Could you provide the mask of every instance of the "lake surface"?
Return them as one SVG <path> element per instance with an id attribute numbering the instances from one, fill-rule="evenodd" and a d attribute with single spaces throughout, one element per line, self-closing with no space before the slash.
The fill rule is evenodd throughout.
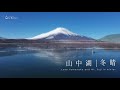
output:
<path id="1" fill-rule="evenodd" d="M 116 78 L 120 77 L 120 50 L 114 49 L 100 49 L 102 48 L 94 49 L 51 49 L 44 49 L 29 47 L 20 48 L 16 48 L 12 47 L 13 48 L 8 48 L 0 49 L 0 78 L 110 78 L 108 77 Z M 88 60 L 92 62 L 92 65 L 85 66 Z M 110 60 L 115 60 L 115 65 L 110 65 Z M 72 62 L 72 65 L 73 66 L 68 65 L 71 64 L 71 63 L 68 62 Z M 101 61 L 103 61 L 103 64 L 105 65 L 102 65 Z M 77 61 L 79 60 L 80 62 Z M 79 62 L 79 67 L 78 65 Z"/>

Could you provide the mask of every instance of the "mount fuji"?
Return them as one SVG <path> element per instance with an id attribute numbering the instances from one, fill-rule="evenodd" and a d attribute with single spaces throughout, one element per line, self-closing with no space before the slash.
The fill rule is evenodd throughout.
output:
<path id="1" fill-rule="evenodd" d="M 59 27 L 55 29 L 46 33 L 41 34 L 31 38 L 28 38 L 26 39 L 37 40 L 41 39 L 39 40 L 43 39 L 42 40 L 44 39 L 45 40 L 83 40 L 81 41 L 86 40 L 84 41 L 89 40 L 95 40 L 95 39 L 88 37 L 79 35 L 68 30 L 68 29 L 61 27 Z"/>

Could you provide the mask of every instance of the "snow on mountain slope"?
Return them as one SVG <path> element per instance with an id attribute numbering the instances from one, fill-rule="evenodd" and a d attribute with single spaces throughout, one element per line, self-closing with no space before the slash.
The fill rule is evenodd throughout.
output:
<path id="1" fill-rule="evenodd" d="M 27 38 L 29 39 L 36 40 L 37 39 L 41 39 L 54 40 L 94 40 L 91 38 L 87 37 L 78 35 L 78 34 L 72 32 L 65 28 L 59 27 L 55 29 L 46 33 L 41 34 L 31 38 Z"/>
<path id="2" fill-rule="evenodd" d="M 57 28 L 47 33 L 44 33 L 36 36 L 30 39 L 41 39 L 46 38 L 50 39 L 54 38 L 55 35 L 61 34 L 68 35 L 76 36 L 79 35 L 72 32 L 65 28 L 60 27 L 58 28 Z"/>

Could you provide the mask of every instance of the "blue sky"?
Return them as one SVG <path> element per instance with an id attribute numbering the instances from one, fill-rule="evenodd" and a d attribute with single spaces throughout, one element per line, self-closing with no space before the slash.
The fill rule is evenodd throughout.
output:
<path id="1" fill-rule="evenodd" d="M 93 38 L 98 39 L 106 35 L 119 33 L 120 35 L 120 12 L 0 12 L 0 37 L 11 38 L 29 38 L 49 31 L 54 29 L 58 27 L 62 27 L 66 28 L 75 33 Z"/>

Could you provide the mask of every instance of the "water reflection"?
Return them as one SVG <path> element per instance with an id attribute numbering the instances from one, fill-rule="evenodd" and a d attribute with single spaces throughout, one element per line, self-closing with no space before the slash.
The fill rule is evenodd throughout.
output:
<path id="1" fill-rule="evenodd" d="M 110 49 L 112 50 L 108 49 L 94 48 L 95 49 L 90 48 L 84 49 L 76 48 L 78 49 L 44 49 L 33 47 L 23 47 L 19 48 L 17 47 L 14 47 L 10 48 L 4 48 L 0 49 L 0 77 L 63 77 L 103 77 L 120 77 L 120 72 L 119 74 L 120 66 L 120 60 L 119 62 L 120 56 L 120 50 L 116 49 L 117 50 Z M 101 67 L 104 68 L 111 68 L 109 65 L 109 60 L 111 59 L 115 59 L 116 61 L 116 67 L 111 67 L 116 69 L 116 70 L 113 74 L 113 71 L 110 72 L 104 71 L 102 73 L 98 71 L 99 72 L 90 72 L 82 71 L 82 73 L 78 71 L 79 72 L 63 72 L 59 69 L 66 68 L 65 63 L 68 60 L 72 60 L 74 64 L 75 65 L 71 68 L 77 68 L 73 60 L 82 60 L 83 62 L 83 66 L 82 64 L 80 68 L 87 68 L 85 65 L 86 60 L 87 60 L 91 59 L 93 60 L 92 68 L 96 69 L 95 65 L 96 58 L 98 61 L 98 62 L 102 59 L 105 59 L 107 63 L 106 67 Z M 100 64 L 98 63 L 98 68 L 101 68 Z M 68 66 L 67 68 L 69 68 Z M 87 67 L 89 68 L 91 67 Z"/>
<path id="2" fill-rule="evenodd" d="M 64 64 L 62 63 L 66 60 L 72 59 L 72 60 L 76 57 L 81 57 L 77 55 L 79 51 L 75 50 L 66 50 L 68 51 L 64 50 L 60 51 L 62 50 L 42 50 L 40 51 L 38 52 L 40 53 L 35 53 L 34 55 L 41 58 L 42 57 L 47 58 L 47 60 L 51 60 L 53 62 L 59 64 Z M 75 56 L 75 54 L 76 54 L 76 55 Z"/>
<path id="3" fill-rule="evenodd" d="M 2 49 L 4 48 L 0 49 L 0 57 L 12 56 L 15 55 L 20 54 L 24 54 L 35 53 L 33 51 L 29 51 L 24 48 L 19 48 L 13 47 L 15 48 L 6 48 Z"/>
<path id="4" fill-rule="evenodd" d="M 39 58 L 41 60 L 46 59 L 44 60 L 48 60 L 56 64 L 64 64 L 66 60 L 77 60 L 86 59 L 90 59 L 94 57 L 98 57 L 102 56 L 102 58 L 105 54 L 109 56 L 109 54 L 110 50 L 112 54 L 116 51 L 120 52 L 118 51 L 120 50 L 113 50 L 98 48 L 100 49 L 79 49 L 81 48 L 77 49 L 44 49 L 32 47 L 28 47 L 20 48 L 16 47 L 14 48 L 10 48 L 0 49 L 0 57 L 10 56 L 24 54 L 30 54 L 35 57 Z M 104 55 L 102 54 L 105 53 Z M 119 54 L 118 52 L 117 54 Z"/>
<path id="5" fill-rule="evenodd" d="M 31 54 L 36 57 L 43 58 L 47 60 L 51 60 L 53 62 L 57 64 L 62 64 L 65 62 L 63 61 L 69 60 L 73 60 L 77 58 L 77 59 L 81 59 L 83 57 L 91 57 L 93 54 L 91 50 L 92 49 L 61 49 L 63 50 L 59 49 L 44 49 L 29 47 L 24 48 L 26 47 L 22 48 L 9 48 L 0 50 L 0 57 L 10 56 L 24 54 Z"/>
<path id="6" fill-rule="evenodd" d="M 66 60 L 73 60 L 80 59 L 86 57 L 91 57 L 93 54 L 91 50 L 92 49 L 46 49 L 34 48 L 30 47 L 32 48 L 27 48 L 28 50 L 32 50 L 37 52 L 35 53 L 33 53 L 33 55 L 40 58 L 40 59 L 43 58 L 47 60 L 51 60 L 51 62 L 58 64 L 64 64 Z"/>

